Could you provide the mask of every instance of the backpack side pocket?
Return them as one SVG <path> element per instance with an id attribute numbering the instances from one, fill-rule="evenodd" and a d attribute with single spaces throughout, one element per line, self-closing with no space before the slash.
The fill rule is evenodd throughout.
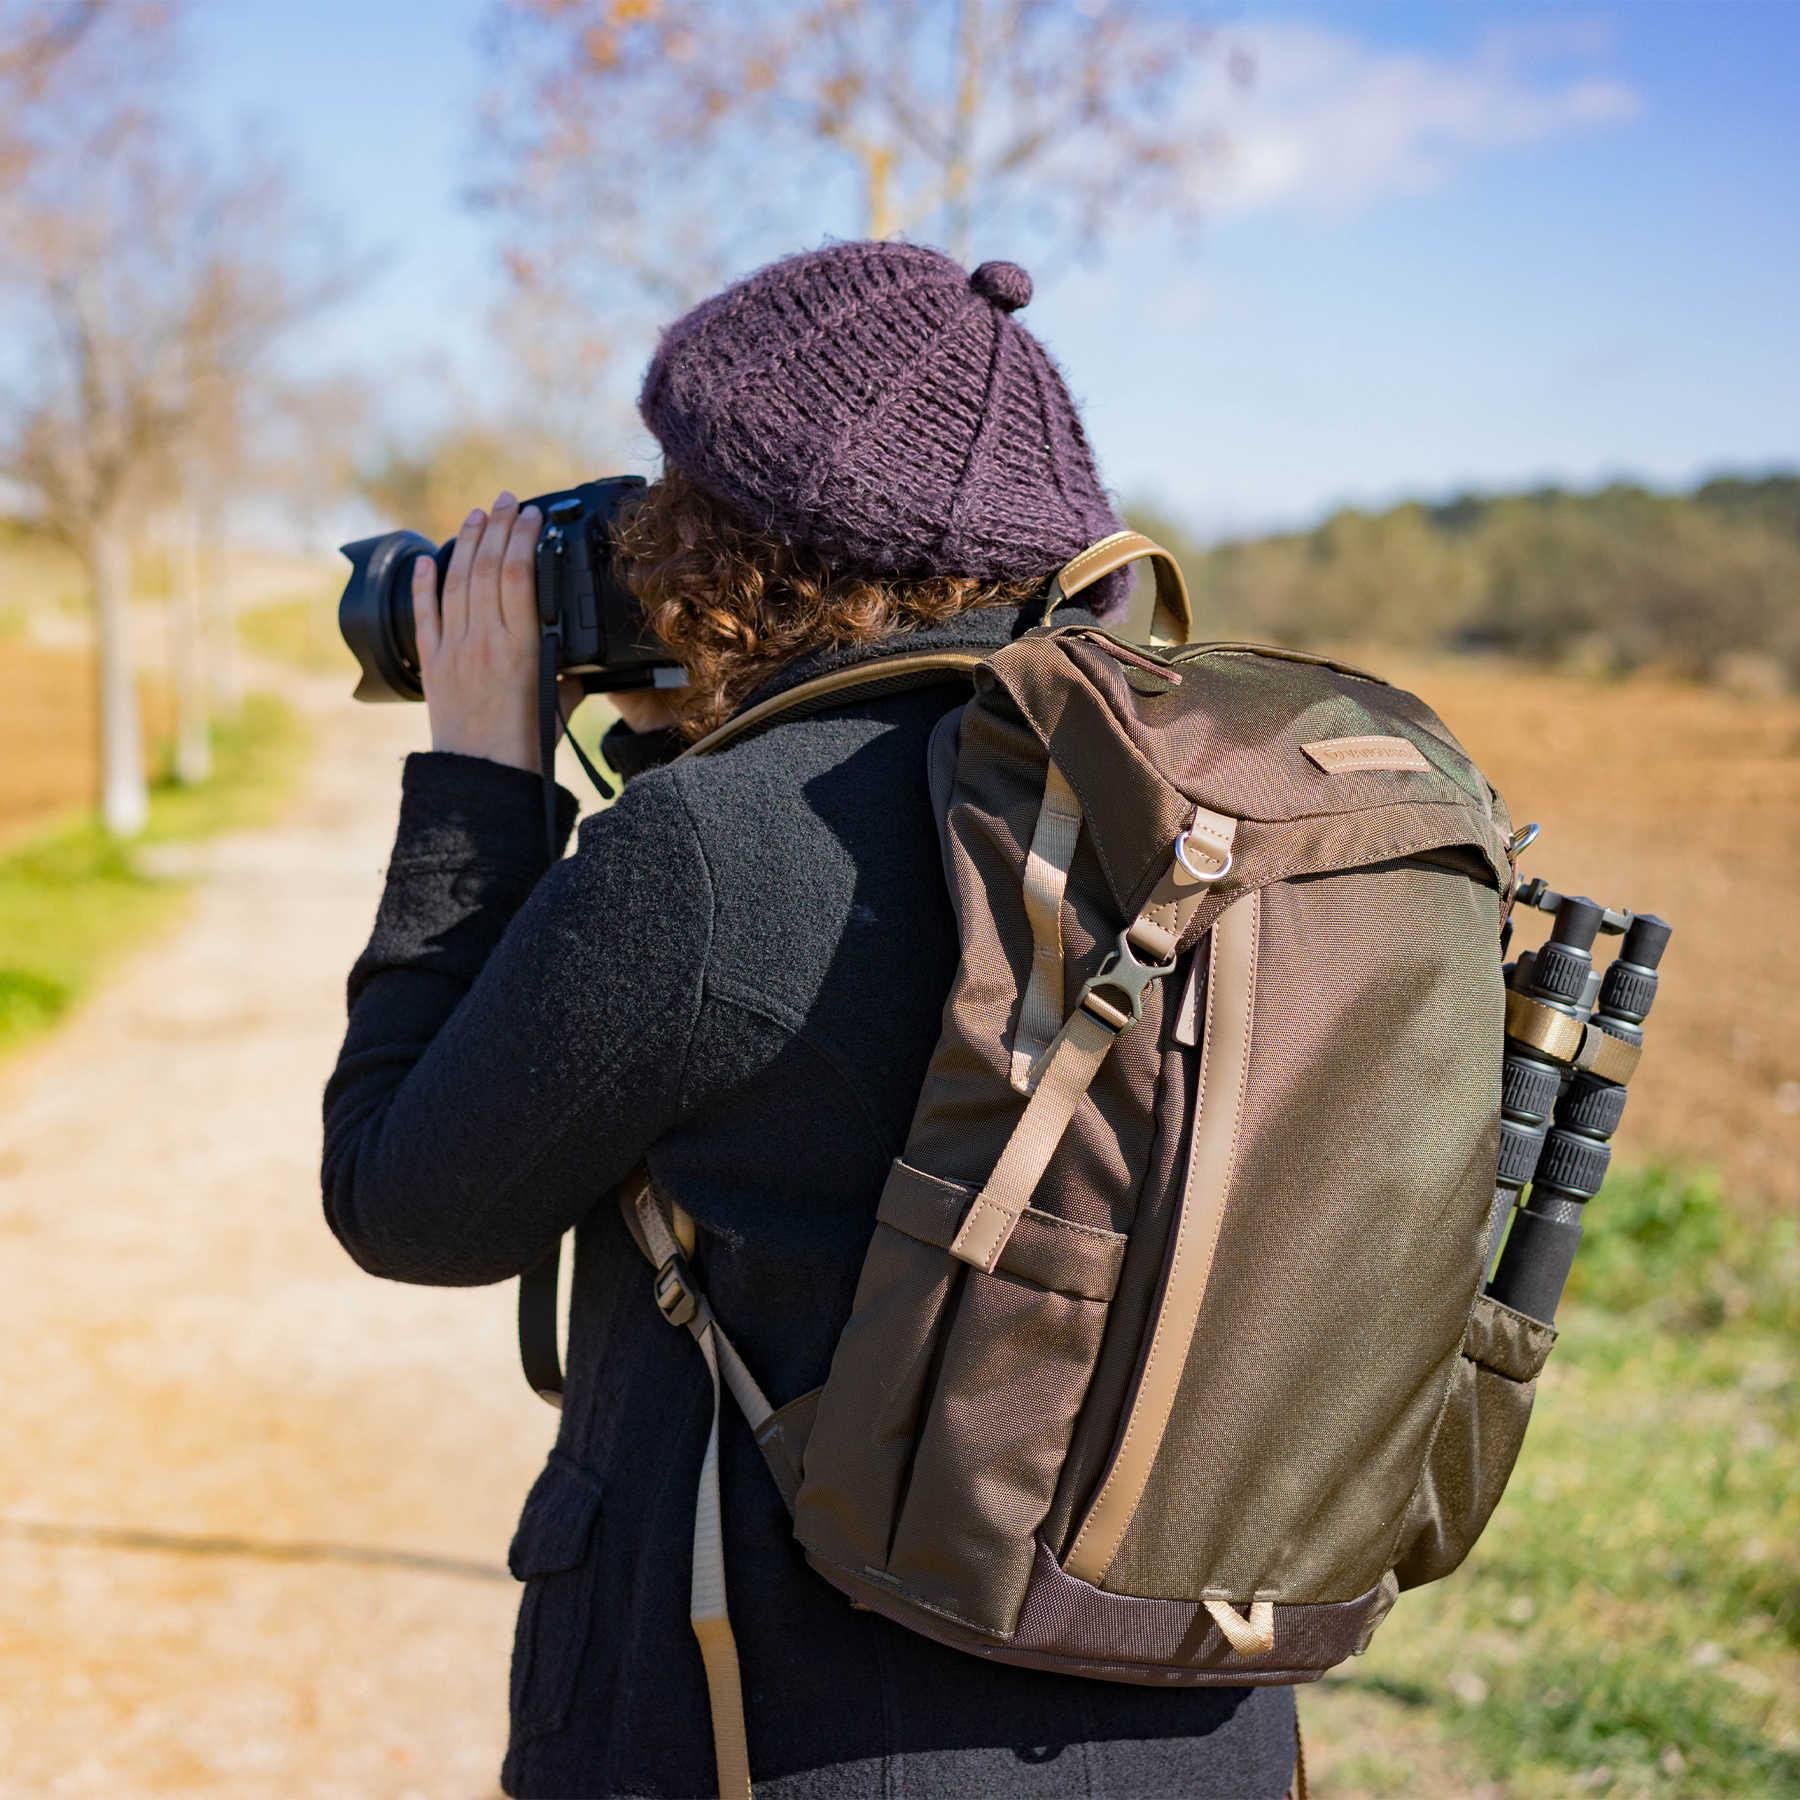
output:
<path id="1" fill-rule="evenodd" d="M 1036 1531 L 1048 1509 L 1092 1370 L 1125 1250 L 1125 1236 L 1026 1209 L 991 1274 L 953 1258 L 948 1248 L 976 1190 L 896 1163 L 890 1175 L 851 1322 L 843 1334 L 807 1448 L 796 1517 L 798 1536 L 812 1556 L 978 1631 L 1010 1634 L 1036 1557 Z"/>
<path id="2" fill-rule="evenodd" d="M 1487 1524 L 1511 1475 L 1531 1412 L 1537 1378 L 1556 1339 L 1555 1330 L 1480 1293 L 1474 1301 L 1459 1358 L 1417 1488 L 1413 1493 L 1397 1543 L 1394 1570 L 1402 1590 L 1439 1579 L 1460 1565 Z"/>

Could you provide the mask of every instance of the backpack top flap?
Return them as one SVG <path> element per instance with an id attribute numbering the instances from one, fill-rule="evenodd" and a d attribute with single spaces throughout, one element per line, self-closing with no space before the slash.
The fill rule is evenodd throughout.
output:
<path id="1" fill-rule="evenodd" d="M 1080 799 L 1094 847 L 1122 916 L 1130 919 L 1168 865 L 1171 844 L 1198 805 L 1238 820 L 1232 876 L 1198 910 L 1183 937 L 1191 945 L 1232 897 L 1290 876 L 1365 865 L 1458 845 L 1475 850 L 1503 892 L 1510 886 L 1509 822 L 1498 797 L 1436 715 L 1412 694 L 1341 664 L 1247 644 L 1193 645 L 1157 658 L 1092 627 L 1078 626 L 1029 634 L 992 657 L 979 682 L 1004 689 Z"/>

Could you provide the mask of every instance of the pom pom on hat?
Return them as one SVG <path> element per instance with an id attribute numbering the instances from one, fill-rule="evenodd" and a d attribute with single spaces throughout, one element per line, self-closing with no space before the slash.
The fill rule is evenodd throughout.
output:
<path id="1" fill-rule="evenodd" d="M 978 266 L 969 278 L 969 285 L 977 293 L 1004 312 L 1011 313 L 1024 308 L 1032 298 L 1033 286 L 1029 273 L 1019 265 L 1008 261 L 987 261 Z"/>

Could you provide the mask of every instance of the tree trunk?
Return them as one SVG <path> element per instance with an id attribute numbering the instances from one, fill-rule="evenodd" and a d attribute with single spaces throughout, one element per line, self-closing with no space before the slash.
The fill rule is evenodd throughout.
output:
<path id="1" fill-rule="evenodd" d="M 177 714 L 174 771 L 177 782 L 195 786 L 211 778 L 210 705 L 207 682 L 206 625 L 202 595 L 198 512 L 185 498 L 177 510 L 170 607 L 171 655 Z"/>
<path id="2" fill-rule="evenodd" d="M 98 686 L 100 813 L 105 828 L 116 837 L 132 837 L 143 830 L 149 811 L 143 759 L 141 721 L 132 648 L 128 546 L 121 527 L 115 521 L 97 521 L 87 552 L 93 594 Z"/>

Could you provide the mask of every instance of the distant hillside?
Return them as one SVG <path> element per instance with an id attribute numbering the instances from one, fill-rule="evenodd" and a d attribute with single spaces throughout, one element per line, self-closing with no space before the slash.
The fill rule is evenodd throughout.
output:
<path id="1" fill-rule="evenodd" d="M 1621 671 L 1652 664 L 1698 677 L 1800 686 L 1800 474 L 1717 478 L 1679 496 L 1619 483 L 1588 494 L 1551 489 L 1508 495 L 1467 495 L 1442 504 L 1407 503 L 1379 512 L 1340 510 L 1311 530 L 1184 549 L 1202 636 L 1267 638 L 1297 646 L 1363 640 L 1415 648 L 1496 649 L 1534 660 Z M 1182 550 L 1184 534 L 1177 523 L 1139 510 L 1136 521 Z"/>

